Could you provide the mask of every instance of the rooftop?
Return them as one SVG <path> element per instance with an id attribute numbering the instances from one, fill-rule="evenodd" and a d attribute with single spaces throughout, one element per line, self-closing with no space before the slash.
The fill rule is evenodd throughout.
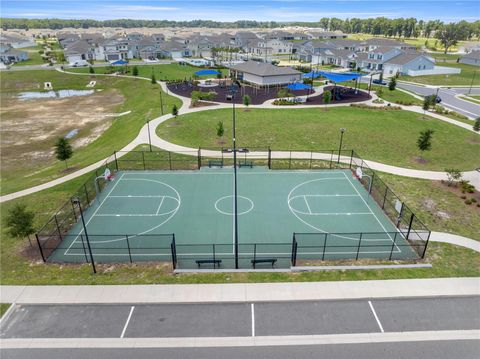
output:
<path id="1" fill-rule="evenodd" d="M 292 75 L 301 74 L 301 72 L 288 67 L 278 67 L 274 65 L 250 60 L 250 61 L 236 65 L 230 67 L 231 69 L 260 76 L 267 76 L 288 75 Z"/>

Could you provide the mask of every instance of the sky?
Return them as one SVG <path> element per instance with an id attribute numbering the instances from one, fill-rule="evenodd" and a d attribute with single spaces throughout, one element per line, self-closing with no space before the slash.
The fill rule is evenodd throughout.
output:
<path id="1" fill-rule="evenodd" d="M 178 1 L 158 0 L 152 1 L 137 0 L 1 0 L 1 17 L 31 18 L 92 19 L 101 20 L 127 18 L 131 19 L 170 20 L 192 20 L 196 19 L 222 21 L 250 20 L 287 22 L 292 21 L 317 21 L 323 17 L 337 17 L 342 19 L 355 17 L 364 18 L 384 16 L 388 18 L 409 17 L 426 20 L 438 19 L 447 22 L 463 20 L 472 21 L 480 19 L 480 0 L 427 0 L 417 1 L 377 0 L 266 0 L 198 0 Z"/>

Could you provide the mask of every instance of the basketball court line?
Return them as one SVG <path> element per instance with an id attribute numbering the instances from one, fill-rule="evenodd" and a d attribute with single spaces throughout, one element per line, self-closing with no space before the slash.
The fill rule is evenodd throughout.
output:
<path id="1" fill-rule="evenodd" d="M 156 212 L 156 214 L 157 216 L 163 203 L 165 198 L 165 196 L 163 196 L 162 195 L 161 200 Z"/>
<path id="2" fill-rule="evenodd" d="M 95 215 L 97 212 L 101 207 L 105 201 L 109 196 L 115 188 L 121 181 L 123 179 L 124 173 L 123 173 L 112 188 L 105 197 L 100 204 L 95 210 L 91 217 L 88 220 L 85 225 L 86 228 L 90 222 L 95 216 Z M 72 245 L 76 242 L 78 238 L 84 230 L 83 227 L 81 230 L 74 239 L 70 245 L 64 253 L 64 255 L 68 255 L 67 254 Z"/>
<path id="3" fill-rule="evenodd" d="M 346 175 L 347 174 L 343 173 L 345 177 L 357 193 L 373 215 L 374 217 L 388 236 L 396 248 L 401 252 L 401 251 L 393 239 L 392 239 L 390 234 L 386 229 L 382 223 L 378 218 L 373 212 L 371 208 L 365 200 L 361 195 L 354 185 Z M 400 232 L 395 227 L 396 232 Z"/>
<path id="4" fill-rule="evenodd" d="M 309 214 L 312 214 L 312 212 L 306 197 L 305 194 L 303 197 L 309 212 Z"/>

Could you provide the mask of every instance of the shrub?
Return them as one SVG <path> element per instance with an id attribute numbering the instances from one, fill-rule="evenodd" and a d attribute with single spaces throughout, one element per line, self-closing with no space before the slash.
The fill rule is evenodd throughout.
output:
<path id="1" fill-rule="evenodd" d="M 361 108 L 364 109 L 379 110 L 383 110 L 387 111 L 392 110 L 401 110 L 401 107 L 397 106 L 372 106 L 365 104 L 350 104 L 351 107 Z"/>
<path id="2" fill-rule="evenodd" d="M 466 195 L 463 195 L 459 197 L 462 199 L 466 199 L 467 198 Z"/>
<path id="3" fill-rule="evenodd" d="M 448 186 L 450 186 L 456 182 L 461 181 L 462 177 L 462 174 L 460 170 L 451 168 L 446 168 L 445 171 L 447 175 L 448 182 Z"/>
<path id="4" fill-rule="evenodd" d="M 291 97 L 294 95 L 290 93 L 287 89 L 283 88 L 277 92 L 277 97 L 281 98 L 286 97 Z"/>
<path id="5" fill-rule="evenodd" d="M 474 198 L 471 198 L 472 203 L 476 203 L 478 201 Z"/>
<path id="6" fill-rule="evenodd" d="M 295 105 L 299 104 L 299 103 L 285 99 L 276 99 L 273 101 L 273 105 Z"/>
<path id="7" fill-rule="evenodd" d="M 465 204 L 470 205 L 472 204 L 472 201 L 468 199 L 464 201 Z"/>

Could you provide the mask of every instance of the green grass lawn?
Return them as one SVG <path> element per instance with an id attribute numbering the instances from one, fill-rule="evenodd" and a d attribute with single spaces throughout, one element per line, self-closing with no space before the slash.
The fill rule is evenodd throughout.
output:
<path id="1" fill-rule="evenodd" d="M 460 96 L 461 99 L 477 104 L 480 104 L 480 95 L 469 95 L 465 96 Z"/>
<path id="2" fill-rule="evenodd" d="M 0 303 L 0 318 L 1 318 L 11 305 L 12 304 L 6 303 Z"/>
<path id="3" fill-rule="evenodd" d="M 423 103 L 423 101 L 409 94 L 398 89 L 391 91 L 385 86 L 372 85 L 372 90 L 377 92 L 378 96 L 378 90 L 381 89 L 383 94 L 379 97 L 387 101 L 400 104 L 409 106 L 410 105 L 417 105 L 421 106 Z M 359 88 L 364 89 L 368 89 L 368 84 L 364 83 L 359 84 Z"/>
<path id="4" fill-rule="evenodd" d="M 175 63 L 170 64 L 150 65 L 138 65 L 137 67 L 139 72 L 138 76 L 150 78 L 153 72 L 157 80 L 178 80 L 189 79 L 193 76 L 195 72 L 196 72 L 202 69 L 197 67 L 191 66 L 181 66 Z M 86 67 L 82 68 L 77 68 L 69 69 L 69 71 L 75 72 L 88 73 L 89 69 Z M 95 67 L 95 72 L 101 74 L 107 71 L 108 67 Z M 223 69 L 222 72 L 225 76 L 228 74 L 228 70 Z M 131 70 L 132 66 L 126 66 L 129 70 L 129 75 L 131 75 Z"/>
<path id="5" fill-rule="evenodd" d="M 28 52 L 29 59 L 25 61 L 21 61 L 13 65 L 14 66 L 21 66 L 40 65 L 45 64 L 45 62 L 42 57 L 42 55 L 38 51 L 43 50 L 42 46 L 38 45 L 36 46 L 28 47 L 19 49 L 19 50 Z"/>
<path id="6" fill-rule="evenodd" d="M 422 115 L 406 111 L 387 111 L 340 107 L 327 110 L 321 109 L 282 109 L 278 110 L 252 109 L 247 112 L 237 109 L 237 141 L 240 146 L 262 148 L 302 150 L 326 150 L 338 148 L 339 138 L 339 128 L 347 128 L 343 146 L 347 149 L 354 149 L 366 159 L 404 167 L 431 170 L 443 170 L 447 167 L 458 167 L 463 170 L 471 170 L 478 166 L 477 155 L 480 151 L 480 139 L 478 135 L 436 119 L 422 119 Z M 188 114 L 165 122 L 157 128 L 157 134 L 168 141 L 189 147 L 216 148 L 220 147 L 216 133 L 216 127 L 219 121 L 224 121 L 225 134 L 223 139 L 224 143 L 230 143 L 231 123 L 231 109 L 221 109 Z M 425 163 L 418 163 L 416 142 L 419 132 L 426 129 L 434 129 L 432 149 L 424 154 Z"/>
<path id="7" fill-rule="evenodd" d="M 474 79 L 473 84 L 475 86 L 480 86 L 480 73 L 478 72 L 478 67 L 459 63 L 453 63 L 439 62 L 438 66 L 461 68 L 461 74 L 439 75 L 417 76 L 416 77 L 408 76 L 401 76 L 400 79 L 401 80 L 424 84 L 434 85 L 449 86 L 457 86 L 462 85 L 469 86 L 472 84 L 472 80 L 475 70 L 477 73 Z"/>
<path id="8" fill-rule="evenodd" d="M 86 166 L 112 154 L 114 150 L 118 150 L 127 144 L 137 136 L 138 132 L 148 119 L 152 119 L 161 115 L 161 110 L 159 104 L 159 85 L 152 85 L 148 81 L 137 79 L 102 77 L 96 77 L 97 88 L 114 89 L 121 92 L 125 99 L 123 105 L 118 108 L 117 113 L 132 110 L 130 114 L 115 119 L 112 124 L 99 138 L 82 148 L 75 150 L 73 157 L 69 161 L 69 165 L 78 169 Z M 51 81 L 55 89 L 85 89 L 85 85 L 90 81 L 90 77 L 64 74 L 54 71 L 30 71 L 26 72 L 1 73 L 1 93 L 9 93 L 30 90 L 38 90 L 39 86 L 43 87 L 43 81 Z M 1 174 L 2 194 L 10 193 L 58 178 L 65 175 L 63 164 L 52 157 L 48 166 L 40 168 L 33 163 L 25 163 L 19 160 L 19 165 L 16 170 Z M 180 106 L 180 100 L 164 94 L 163 99 L 165 111 L 170 112 L 173 104 Z"/>
<path id="9" fill-rule="evenodd" d="M 43 264 L 35 247 L 30 250 L 30 257 L 25 256 L 25 250 L 29 248 L 28 241 L 10 237 L 5 226 L 1 227 L 0 265 L 2 285 L 57 285 L 61 284 L 74 285 L 108 284 L 195 283 L 257 282 L 304 281 L 361 280 L 405 278 L 464 277 L 480 277 L 480 255 L 474 251 L 450 245 L 430 242 L 427 258 L 434 266 L 430 269 L 405 269 L 334 271 L 310 273 L 242 273 L 196 274 L 172 275 L 170 263 L 126 264 L 97 265 L 98 275 L 92 274 L 90 265 Z M 1 204 L 0 216 L 3 224 L 8 210 L 16 203 L 24 203 L 37 214 L 36 225 L 40 225 L 89 177 L 86 175 L 61 185 L 12 201 Z M 413 190 L 408 196 L 414 196 L 419 189 L 425 193 L 430 190 L 429 181 L 418 181 L 390 176 L 386 179 L 390 185 L 402 184 Z M 438 203 L 448 201 L 441 206 L 449 206 L 458 199 L 447 196 L 439 189 L 430 195 Z M 462 212 L 452 212 L 452 222 L 464 216 Z M 444 228 L 439 220 L 434 229 L 441 230 L 449 230 L 449 224 Z M 424 220 L 429 215 L 424 208 L 417 215 Z M 474 229 L 475 222 L 468 224 Z M 466 224 L 465 220 L 459 223 Z"/>

